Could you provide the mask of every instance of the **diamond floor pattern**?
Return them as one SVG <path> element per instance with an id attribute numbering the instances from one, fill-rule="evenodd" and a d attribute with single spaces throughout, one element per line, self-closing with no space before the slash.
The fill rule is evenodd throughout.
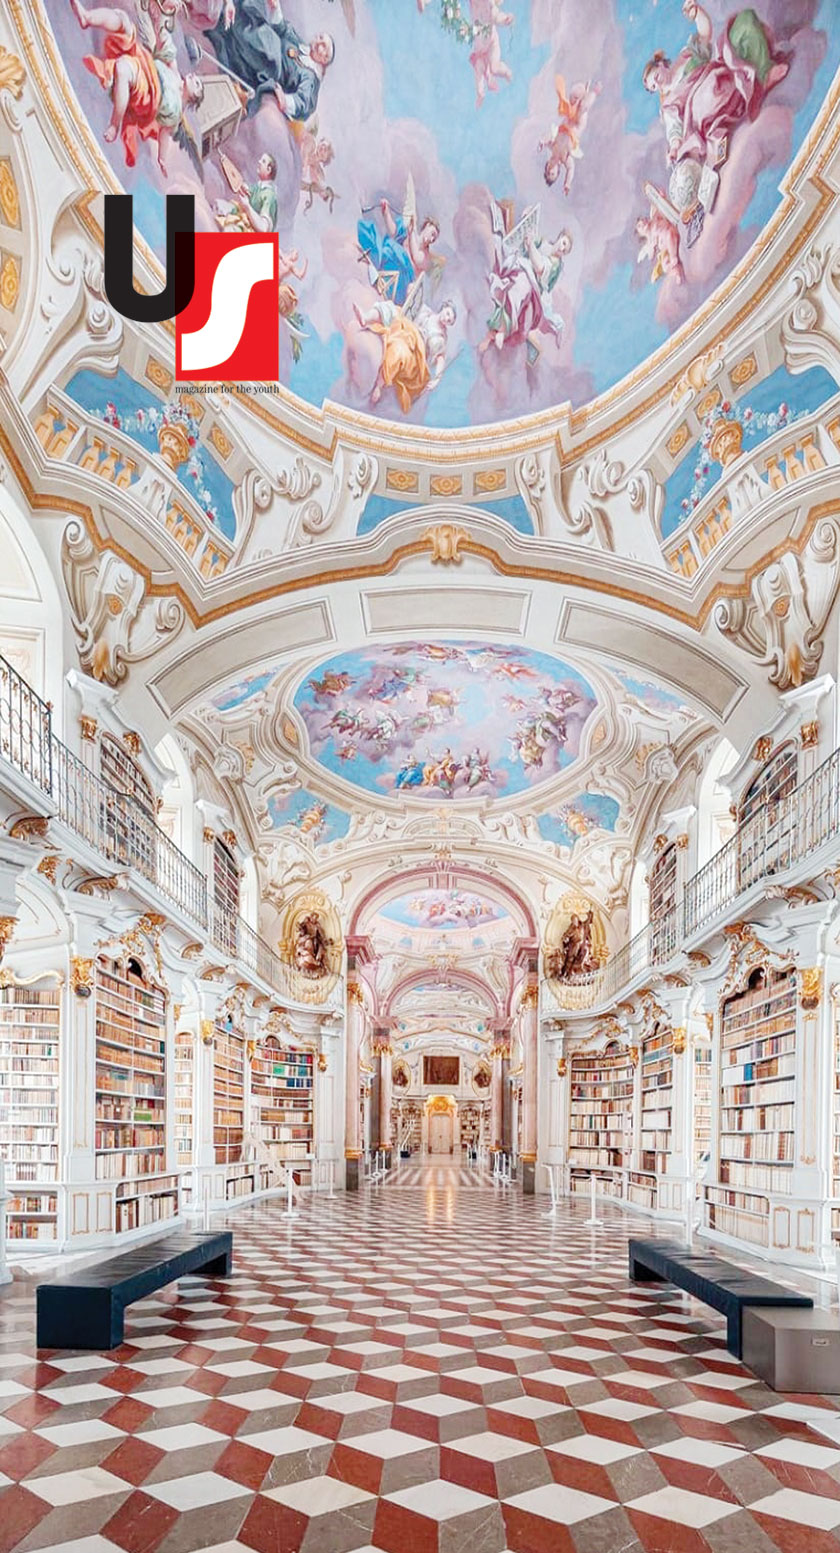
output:
<path id="1" fill-rule="evenodd" d="M 130 1309 L 125 1346 L 108 1355 L 37 1354 L 34 1344 L 34 1283 L 15 1282 L 0 1299 L 0 1553 L 59 1548 L 66 1553 L 189 1553 L 200 1548 L 268 1553 L 638 1553 L 826 1553 L 840 1544 L 840 1413 L 836 1399 L 779 1397 L 730 1357 L 716 1316 L 675 1290 L 633 1286 L 626 1277 L 626 1239 L 643 1223 L 606 1207 L 604 1228 L 585 1228 L 586 1205 L 567 1202 L 549 1219 L 544 1201 L 483 1184 L 472 1170 L 413 1163 L 381 1186 L 355 1195 L 310 1200 L 296 1219 L 284 1218 L 281 1203 L 246 1206 L 228 1219 L 235 1235 L 234 1276 L 224 1281 L 187 1280 Z"/>

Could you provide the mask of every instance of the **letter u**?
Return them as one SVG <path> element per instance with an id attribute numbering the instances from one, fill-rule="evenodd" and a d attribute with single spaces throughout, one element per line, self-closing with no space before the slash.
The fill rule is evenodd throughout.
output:
<path id="1" fill-rule="evenodd" d="M 166 200 L 166 275 L 164 289 L 155 294 L 141 294 L 135 289 L 133 269 L 134 245 L 133 195 L 106 195 L 104 229 L 104 287 L 109 303 L 122 317 L 141 323 L 159 323 L 173 318 L 189 305 L 195 289 L 195 242 L 176 242 L 180 234 L 195 237 L 195 201 L 193 195 L 167 195 Z"/>

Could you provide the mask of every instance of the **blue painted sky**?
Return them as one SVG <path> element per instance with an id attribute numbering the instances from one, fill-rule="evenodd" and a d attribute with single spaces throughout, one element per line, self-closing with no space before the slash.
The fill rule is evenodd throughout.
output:
<path id="1" fill-rule="evenodd" d="M 276 829 L 286 826 L 292 826 L 306 839 L 316 845 L 324 844 L 341 838 L 346 835 L 350 825 L 350 815 L 345 811 L 316 797 L 312 792 L 303 789 L 288 795 L 272 796 L 268 802 L 268 809 L 272 824 Z"/>
<path id="2" fill-rule="evenodd" d="M 778 206 L 780 179 L 819 111 L 840 59 L 835 0 L 760 0 L 755 11 L 776 35 L 777 55 L 792 67 L 749 121 L 731 126 L 719 197 L 700 241 L 689 250 L 682 234 L 683 288 L 670 278 L 652 285 L 649 264 L 637 264 L 636 218 L 646 213 L 645 180 L 668 186 L 669 168 L 657 98 L 642 88 L 643 67 L 657 47 L 676 58 L 693 29 L 675 0 L 509 0 L 514 25 L 499 28 L 500 56 L 511 79 L 498 79 L 479 108 L 469 47 L 443 31 L 439 0 L 420 14 L 413 0 L 355 0 L 356 26 L 352 37 L 337 0 L 285 0 L 285 14 L 305 39 L 326 24 L 335 33 L 336 57 L 324 80 L 317 109 L 317 133 L 334 145 L 327 178 L 336 196 L 332 207 L 318 199 L 308 211 L 300 197 L 301 141 L 270 101 L 225 143 L 225 152 L 251 179 L 262 147 L 277 155 L 280 244 L 297 248 L 309 268 L 295 286 L 305 334 L 301 359 L 294 363 L 287 326 L 281 322 L 281 379 L 319 408 L 327 397 L 393 420 L 409 419 L 433 427 L 489 423 L 564 403 L 582 404 L 638 366 L 712 294 Z M 407 411 L 387 384 L 378 404 L 371 397 L 383 356 L 382 337 L 358 325 L 355 309 L 369 310 L 378 296 L 357 256 L 356 227 L 362 208 L 384 196 L 400 211 L 413 180 L 419 216 L 431 212 L 439 221 L 440 284 L 425 279 L 427 303 L 452 296 L 459 316 L 446 347 L 447 366 L 436 392 L 423 392 Z M 490 210 L 492 200 L 510 200 L 514 219 L 539 204 L 539 228 L 546 240 L 567 226 L 575 243 L 547 307 L 564 321 L 559 338 L 548 325 L 539 336 L 537 360 L 529 360 L 523 333 L 514 331 L 501 352 L 478 353 L 493 305 L 490 290 L 493 256 Z M 166 187 L 196 190 L 200 227 L 213 229 L 213 201 L 229 193 L 215 154 L 204 162 L 202 183 L 181 151 L 173 151 L 169 181 L 159 174 L 150 144 L 140 145 L 136 168 L 127 169 L 123 147 L 101 142 L 111 109 L 107 94 L 84 66 L 83 56 L 104 50 L 101 31 L 82 32 L 66 0 L 44 1 L 80 106 L 118 179 L 135 196 L 138 225 L 160 252 Z M 571 190 L 545 183 L 539 142 L 557 121 L 556 74 L 569 86 L 589 78 L 602 86 L 582 135 Z M 213 71 L 212 51 L 195 5 L 178 18 L 174 35 L 182 70 L 187 66 L 187 37 L 209 50 L 199 69 Z M 724 0 L 708 0 L 718 45 L 733 8 Z"/>
<path id="3" fill-rule="evenodd" d="M 538 828 L 544 839 L 566 848 L 573 849 L 578 840 L 596 830 L 614 832 L 620 812 L 620 806 L 616 800 L 606 795 L 588 792 L 581 794 L 555 811 L 538 817 Z"/>

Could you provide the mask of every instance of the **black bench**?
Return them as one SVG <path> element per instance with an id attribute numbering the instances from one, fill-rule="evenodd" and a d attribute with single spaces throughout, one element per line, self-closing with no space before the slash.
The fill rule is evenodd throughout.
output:
<path id="1" fill-rule="evenodd" d="M 39 1348 L 108 1350 L 123 1343 L 125 1307 L 191 1272 L 221 1278 L 231 1275 L 232 1232 L 210 1233 L 175 1232 L 37 1287 L 37 1343 Z"/>
<path id="2" fill-rule="evenodd" d="M 750 1306 L 813 1308 L 813 1300 L 806 1295 L 795 1293 L 759 1275 L 729 1263 L 707 1252 L 695 1252 L 688 1245 L 666 1241 L 646 1241 L 631 1239 L 629 1243 L 629 1270 L 632 1281 L 669 1281 L 727 1317 L 727 1349 L 740 1360 L 742 1353 L 742 1317 L 744 1308 Z"/>

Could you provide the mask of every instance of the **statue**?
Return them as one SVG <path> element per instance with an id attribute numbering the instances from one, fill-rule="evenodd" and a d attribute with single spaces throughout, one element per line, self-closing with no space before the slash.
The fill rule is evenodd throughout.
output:
<path id="1" fill-rule="evenodd" d="M 328 943 L 322 927 L 318 913 L 312 912 L 301 918 L 295 928 L 295 937 L 293 953 L 294 963 L 297 970 L 307 977 L 319 977 L 328 974 L 327 951 Z"/>
<path id="2" fill-rule="evenodd" d="M 563 981 L 569 981 L 598 969 L 598 961 L 593 948 L 594 911 L 591 907 L 584 917 L 574 912 L 559 948 L 552 951 L 548 957 L 546 969 L 548 976 Z"/>

